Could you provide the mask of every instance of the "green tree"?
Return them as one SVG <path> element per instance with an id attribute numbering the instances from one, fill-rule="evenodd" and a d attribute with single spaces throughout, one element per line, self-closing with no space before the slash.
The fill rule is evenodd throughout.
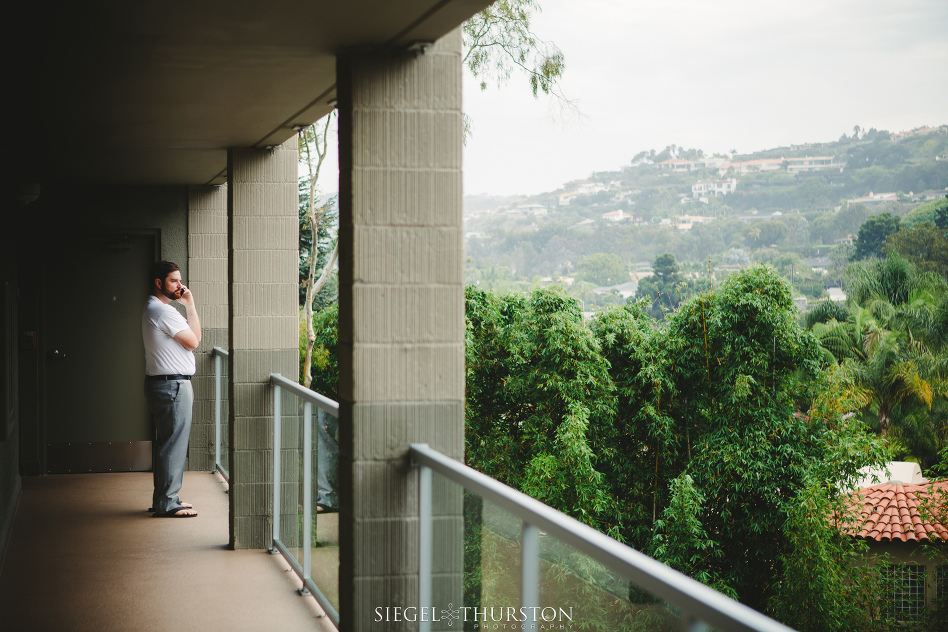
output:
<path id="1" fill-rule="evenodd" d="M 492 82 L 503 85 L 516 70 L 525 73 L 535 98 L 540 92 L 557 95 L 565 100 L 559 88 L 559 81 L 565 69 L 565 59 L 563 54 L 553 43 L 542 40 L 532 30 L 531 21 L 534 14 L 540 11 L 540 4 L 535 0 L 498 0 L 465 22 L 462 28 L 465 53 L 462 61 L 476 78 L 480 78 L 482 91 Z"/>
<path id="2" fill-rule="evenodd" d="M 660 516 L 668 501 L 669 482 L 683 471 L 690 455 L 689 434 L 695 428 L 686 421 L 681 427 L 671 414 L 677 391 L 672 372 L 666 333 L 648 313 L 649 304 L 645 300 L 601 311 L 592 322 L 592 329 L 600 345 L 615 391 L 617 413 L 608 424 L 598 422 L 594 425 L 596 453 L 599 457 L 598 466 L 619 511 L 614 523 L 621 526 L 621 539 L 644 551 L 652 536 L 654 523 Z"/>
<path id="3" fill-rule="evenodd" d="M 796 194 L 800 207 L 805 211 L 809 211 L 827 208 L 831 205 L 833 194 L 832 188 L 827 181 L 825 177 L 820 176 L 807 178 L 797 187 Z"/>
<path id="4" fill-rule="evenodd" d="M 948 218 L 948 196 L 922 204 L 911 211 L 903 218 L 902 226 L 928 222 L 935 224 L 940 228 L 944 229 L 948 229 L 948 225 L 938 225 L 937 221 L 939 217 Z"/>
<path id="5" fill-rule="evenodd" d="M 671 481 L 670 492 L 670 501 L 663 514 L 661 520 L 656 521 L 654 527 L 655 531 L 650 548 L 652 556 L 673 568 L 733 597 L 737 596 L 732 589 L 710 573 L 708 569 L 712 566 L 712 557 L 721 557 L 722 551 L 715 541 L 709 538 L 700 520 L 703 510 L 704 498 L 694 484 L 692 477 L 687 474 L 683 474 Z"/>
<path id="6" fill-rule="evenodd" d="M 796 326 L 789 285 L 767 267 L 756 267 L 729 277 L 714 293 L 696 295 L 667 317 L 662 327 L 652 321 L 641 303 L 599 314 L 593 326 L 609 364 L 619 403 L 609 443 L 621 454 L 635 454 L 639 457 L 600 465 L 615 498 L 626 540 L 640 548 L 661 545 L 669 557 L 688 564 L 689 572 L 734 589 L 742 600 L 760 609 L 777 581 L 778 557 L 784 549 L 783 528 L 786 504 L 797 494 L 812 463 L 824 455 L 823 431 L 795 415 L 800 376 L 816 375 L 821 354 L 814 338 Z M 694 493 L 680 490 L 673 510 L 670 482 L 684 474 L 691 476 Z M 659 540 L 652 539 L 656 519 L 678 515 L 677 527 L 664 521 Z M 682 505 L 701 506 L 695 521 L 683 521 Z M 690 533 L 686 542 L 672 542 L 675 533 Z"/>
<path id="7" fill-rule="evenodd" d="M 770 615 L 801 632 L 874 632 L 886 629 L 900 629 L 898 625 L 889 626 L 886 617 L 887 596 L 893 593 L 891 583 L 885 576 L 886 559 L 865 563 L 870 554 L 866 543 L 851 537 L 845 531 L 856 519 L 820 481 L 810 479 L 789 507 L 785 531 L 789 546 L 781 557 L 783 572 L 769 605 Z"/>
<path id="8" fill-rule="evenodd" d="M 880 438 L 866 432 L 865 426 L 850 412 L 865 404 L 864 396 L 842 368 L 834 367 L 824 372 L 810 387 L 815 396 L 808 411 L 809 425 L 823 429 L 824 458 L 812 462 L 804 485 L 786 507 L 787 518 L 784 528 L 787 545 L 780 557 L 781 569 L 774 593 L 768 604 L 768 614 L 802 632 L 825 632 L 877 631 L 890 628 L 884 620 L 892 585 L 885 577 L 886 557 L 870 559 L 867 544 L 850 536 L 860 517 L 845 495 L 859 476 L 859 467 L 879 467 L 891 458 Z"/>
<path id="9" fill-rule="evenodd" d="M 338 401 L 339 397 L 338 385 L 339 379 L 338 350 L 338 303 L 331 303 L 315 314 L 313 320 L 313 343 L 310 354 L 311 362 L 309 373 L 311 377 L 309 388 L 330 398 Z M 306 356 L 306 348 L 301 344 L 300 354 L 301 358 L 301 366 Z M 300 380 L 301 384 L 303 380 L 302 374 Z"/>
<path id="10" fill-rule="evenodd" d="M 780 221 L 774 220 L 752 223 L 745 230 L 745 238 L 749 244 L 758 247 L 762 247 L 779 244 L 785 240 L 788 234 L 788 230 L 786 224 Z"/>
<path id="11" fill-rule="evenodd" d="M 898 231 L 888 236 L 885 247 L 885 252 L 898 254 L 913 263 L 919 271 L 932 272 L 948 278 L 948 229 L 939 228 L 932 223 L 925 222 L 903 227 Z"/>
<path id="12" fill-rule="evenodd" d="M 866 465 L 876 465 L 887 458 L 877 436 L 867 434 L 859 419 L 845 414 L 869 401 L 864 389 L 839 367 L 820 372 L 822 357 L 814 335 L 796 325 L 789 285 L 768 267 L 757 266 L 728 278 L 713 292 L 693 297 L 661 323 L 650 317 L 645 301 L 605 309 L 587 327 L 575 302 L 557 288 L 507 296 L 466 288 L 466 353 L 465 458 L 468 464 L 640 549 L 760 609 L 767 607 L 789 619 L 800 613 L 815 622 L 819 610 L 832 606 L 825 621 L 862 621 L 873 604 L 865 601 L 867 584 L 839 564 L 853 553 L 827 529 L 805 543 L 806 529 L 827 528 L 825 505 Z M 316 314 L 316 357 L 328 360 L 313 368 L 313 385 L 336 385 L 339 368 L 331 362 L 337 327 L 335 305 Z M 857 599 L 855 609 L 825 591 L 859 579 L 861 590 L 847 588 L 845 599 Z M 811 599 L 814 607 L 797 614 L 780 609 L 798 599 Z M 675 278 L 677 267 L 667 258 L 657 269 L 664 278 Z M 823 323 L 843 314 L 827 306 Z M 818 481 L 820 497 L 809 485 Z"/>
<path id="13" fill-rule="evenodd" d="M 825 349 L 843 364 L 855 383 L 864 391 L 867 397 L 863 410 L 883 435 L 893 430 L 892 438 L 905 440 L 919 457 L 932 456 L 940 446 L 934 430 L 928 413 L 936 399 L 943 398 L 945 393 L 945 369 L 943 361 L 945 308 L 948 285 L 944 279 L 930 273 L 921 273 L 906 259 L 892 254 L 886 259 L 852 264 L 847 271 L 848 302 L 843 314 L 838 307 L 820 307 L 807 317 L 806 324 L 816 335 Z"/>
<path id="14" fill-rule="evenodd" d="M 855 251 L 853 256 L 855 260 L 859 260 L 882 256 L 888 236 L 898 231 L 900 222 L 900 218 L 887 213 L 870 217 L 859 227 L 858 236 L 854 241 Z"/>
<path id="15" fill-rule="evenodd" d="M 657 256 L 653 263 L 653 272 L 657 282 L 663 285 L 672 285 L 681 282 L 681 279 L 679 267 L 673 255 L 667 253 Z"/>
<path id="16" fill-rule="evenodd" d="M 319 122 L 300 131 L 298 143 L 300 158 L 308 170 L 300 180 L 300 295 L 301 306 L 300 315 L 304 352 L 301 361 L 301 384 L 310 388 L 312 378 L 313 350 L 316 338 L 313 326 L 314 307 L 317 297 L 332 277 L 338 253 L 338 242 L 330 230 L 330 225 L 335 216 L 333 199 L 324 199 L 319 194 L 318 183 L 321 170 L 328 152 L 328 140 L 333 116 L 332 112 Z M 324 304 L 334 300 L 335 290 L 332 298 L 324 300 Z"/>
<path id="17" fill-rule="evenodd" d="M 598 286 L 607 286 L 616 285 L 628 282 L 630 278 L 628 268 L 617 255 L 604 253 L 597 253 L 581 260 L 577 267 L 576 279 L 594 284 Z"/>
<path id="18" fill-rule="evenodd" d="M 583 322 L 577 303 L 555 288 L 535 291 L 529 298 L 515 296 L 499 297 L 467 288 L 467 350 L 466 463 L 503 482 L 606 532 L 610 528 L 599 523 L 614 513 L 600 473 L 595 467 L 596 453 L 591 446 L 592 419 L 607 423 L 616 410 L 611 381 L 597 341 Z"/>
<path id="19" fill-rule="evenodd" d="M 819 456 L 819 443 L 812 434 L 813 430 L 795 415 L 795 391 L 800 375 L 816 375 L 820 356 L 815 339 L 797 327 L 789 285 L 768 267 L 756 267 L 728 278 L 714 294 L 698 296 L 684 305 L 669 319 L 670 357 L 674 358 L 676 391 L 689 394 L 674 415 L 696 425 L 701 432 L 692 434 L 693 451 L 688 470 L 708 504 L 701 521 L 710 538 L 718 542 L 724 555 L 711 564 L 709 571 L 737 591 L 742 600 L 760 610 L 775 581 L 773 572 L 784 544 L 781 534 L 787 501 L 793 498 L 802 485 L 811 460 Z"/>
<path id="20" fill-rule="evenodd" d="M 649 313 L 654 317 L 660 319 L 672 310 L 676 308 L 696 292 L 707 287 L 703 284 L 699 285 L 683 278 L 674 255 L 667 253 L 657 256 L 653 263 L 653 275 L 642 278 L 639 282 L 635 298 L 639 300 L 647 300 L 649 304 Z"/>

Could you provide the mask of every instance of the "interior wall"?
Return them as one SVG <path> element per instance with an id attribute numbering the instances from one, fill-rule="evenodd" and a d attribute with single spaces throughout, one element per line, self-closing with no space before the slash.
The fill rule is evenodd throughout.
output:
<path id="1" fill-rule="evenodd" d="M 6 310 L 6 296 L 15 301 L 18 292 L 16 273 L 17 265 L 13 256 L 16 231 L 14 223 L 5 218 L 0 229 L 0 284 L 3 288 L 0 310 L 0 350 L 3 369 L 0 373 L 5 391 L 0 397 L 0 409 L 3 413 L 0 417 L 0 465 L 0 563 L 1 567 L 22 485 L 19 469 L 19 409 L 17 388 L 11 392 L 7 390 L 9 384 L 7 371 L 16 366 L 8 360 L 15 360 L 17 341 L 9 339 L 10 332 L 17 329 L 15 322 L 10 322 L 11 315 Z M 17 207 L 7 202 L 2 208 L 6 211 L 2 217 L 11 218 Z M 15 370 L 10 379 L 15 380 L 17 376 Z M 7 419 L 12 408 L 12 417 Z"/>
<path id="2" fill-rule="evenodd" d="M 62 303 L 44 305 L 44 296 L 60 296 L 60 288 L 46 288 L 42 269 L 61 240 L 78 235 L 109 233 L 150 234 L 156 236 L 157 256 L 179 262 L 187 279 L 188 245 L 187 187 L 72 187 L 44 188 L 38 200 L 15 212 L 16 235 L 12 250 L 15 254 L 20 299 L 19 332 L 35 332 L 35 347 L 19 348 L 20 409 L 19 452 L 16 469 L 25 476 L 46 474 L 45 400 L 56 393 L 45 393 L 46 338 L 45 313 L 52 309 L 95 309 L 95 271 L 83 270 L 82 261 L 68 262 L 48 277 L 61 284 Z M 147 280 L 142 280 L 142 302 L 147 295 Z"/>

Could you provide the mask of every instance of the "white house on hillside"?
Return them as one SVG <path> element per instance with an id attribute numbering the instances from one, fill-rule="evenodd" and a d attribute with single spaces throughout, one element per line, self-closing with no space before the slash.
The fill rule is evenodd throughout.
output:
<path id="1" fill-rule="evenodd" d="M 719 166 L 718 173 L 724 175 L 728 170 L 733 168 L 736 173 L 742 174 L 751 172 L 777 170 L 781 168 L 784 161 L 780 158 L 775 159 L 761 159 L 746 161 L 735 161 L 724 163 Z"/>
<path id="2" fill-rule="evenodd" d="M 869 192 L 871 193 L 867 196 L 847 200 L 847 204 L 861 204 L 869 206 L 884 204 L 883 203 L 897 201 L 898 195 L 896 192 L 877 193 Z"/>
<path id="3" fill-rule="evenodd" d="M 521 205 L 517 207 L 517 211 L 524 214 L 536 216 L 546 216 L 548 213 L 548 208 L 545 206 L 537 204 L 528 204 L 526 205 Z"/>
<path id="4" fill-rule="evenodd" d="M 787 171 L 792 174 L 835 169 L 842 171 L 846 164 L 835 161 L 835 156 L 820 156 L 818 157 L 786 158 Z"/>
<path id="5" fill-rule="evenodd" d="M 736 191 L 737 181 L 736 177 L 718 180 L 701 180 L 692 185 L 692 198 L 699 199 L 706 198 L 711 195 L 722 196 Z"/>
<path id="6" fill-rule="evenodd" d="M 679 171 L 691 171 L 701 169 L 712 169 L 719 168 L 726 162 L 725 159 L 718 157 L 707 157 L 695 160 L 688 160 L 675 158 L 663 161 L 658 164 L 659 168 L 664 170 Z"/>

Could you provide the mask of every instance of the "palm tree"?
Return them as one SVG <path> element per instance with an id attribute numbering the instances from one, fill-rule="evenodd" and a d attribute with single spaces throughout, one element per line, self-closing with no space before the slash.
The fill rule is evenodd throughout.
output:
<path id="1" fill-rule="evenodd" d="M 934 396 L 933 382 L 926 368 L 930 366 L 930 352 L 922 345 L 913 344 L 911 337 L 907 332 L 886 330 L 871 322 L 867 327 L 862 343 L 864 354 L 862 358 L 850 358 L 844 364 L 855 383 L 865 390 L 870 399 L 870 408 L 877 416 L 881 432 L 888 433 L 896 407 L 905 402 L 919 403 L 930 409 Z"/>
<path id="2" fill-rule="evenodd" d="M 948 296 L 948 285 L 943 278 L 927 273 L 918 273 L 912 264 L 900 256 L 891 256 L 887 259 L 852 264 L 846 272 L 848 300 L 846 306 L 820 304 L 803 319 L 803 325 L 812 331 L 825 351 L 845 367 L 855 383 L 864 390 L 870 401 L 867 411 L 877 417 L 881 432 L 886 435 L 893 423 L 898 424 L 897 409 L 921 405 L 930 410 L 935 397 L 947 395 L 945 354 L 939 352 L 945 348 Z"/>

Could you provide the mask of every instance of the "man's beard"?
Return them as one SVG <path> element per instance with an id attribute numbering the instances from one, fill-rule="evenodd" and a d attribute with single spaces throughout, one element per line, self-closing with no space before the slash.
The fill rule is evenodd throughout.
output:
<path id="1" fill-rule="evenodd" d="M 167 286 L 162 288 L 162 294 L 167 298 L 171 300 L 176 300 L 180 299 L 183 294 L 183 289 L 180 294 L 174 291 L 167 290 Z"/>

